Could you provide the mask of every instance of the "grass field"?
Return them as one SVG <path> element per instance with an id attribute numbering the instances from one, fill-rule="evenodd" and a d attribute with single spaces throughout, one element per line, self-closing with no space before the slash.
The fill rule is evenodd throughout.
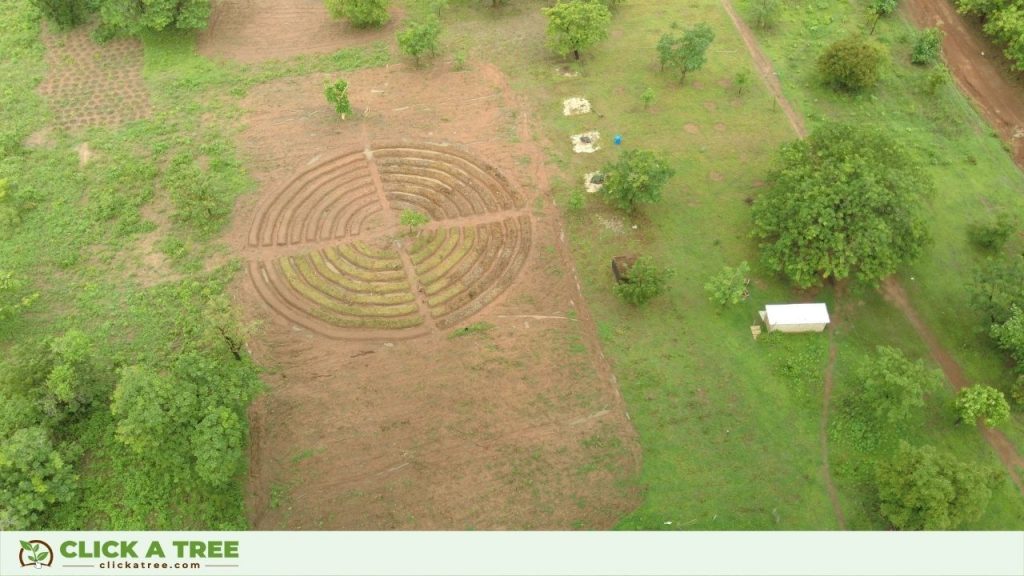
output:
<path id="1" fill-rule="evenodd" d="M 560 61 L 535 50 L 543 24 L 533 6 L 506 9 L 519 14 L 507 37 L 523 44 L 515 49 L 491 44 L 473 31 L 509 16 L 463 7 L 451 42 L 472 47 L 503 63 L 520 89 L 532 95 L 549 141 L 550 159 L 563 176 L 558 195 L 563 205 L 584 174 L 616 155 L 610 135 L 623 134 L 624 145 L 669 153 L 677 171 L 662 202 L 630 220 L 591 197 L 582 213 L 565 210 L 581 280 L 643 444 L 645 505 L 621 522 L 621 528 L 666 529 L 836 528 L 838 524 L 824 488 L 820 443 L 822 376 L 827 354 L 827 335 L 752 340 L 748 329 L 760 304 L 811 299 L 833 302 L 831 290 L 798 294 L 758 266 L 746 200 L 755 195 L 779 144 L 795 136 L 759 80 L 741 97 L 728 85 L 739 70 L 752 70 L 745 48 L 718 2 L 632 2 L 622 6 L 614 16 L 612 37 L 586 56 L 580 77 L 559 77 Z M 789 2 L 780 28 L 763 38 L 788 95 L 812 126 L 825 119 L 873 123 L 899 135 L 929 167 L 940 189 L 930 213 L 936 241 L 917 265 L 903 273 L 914 303 L 975 381 L 997 385 L 1007 381 L 1008 366 L 977 329 L 964 282 L 981 258 L 967 245 L 966 224 L 997 207 L 1020 210 L 1024 180 L 998 139 L 951 84 L 933 98 L 920 90 L 924 74 L 908 64 L 910 28 L 898 18 L 880 24 L 878 36 L 893 44 L 893 63 L 877 93 L 855 98 L 834 96 L 813 77 L 813 65 L 821 47 L 864 21 L 859 3 Z M 897 345 L 913 357 L 927 357 L 927 350 L 900 314 L 870 288 L 853 286 L 844 297 L 847 311 L 836 334 L 835 398 L 830 428 L 833 473 L 849 528 L 883 528 L 869 483 L 873 461 L 885 455 L 892 445 L 863 447 L 843 430 L 837 410 L 862 358 L 881 344 Z M 953 426 L 952 392 L 943 391 L 931 397 L 920 423 L 904 433 L 913 444 L 929 443 L 969 461 L 996 468 L 1001 465 L 974 428 Z M 678 271 L 669 295 L 635 311 L 613 298 L 609 258 L 629 252 L 649 254 Z M 680 85 L 671 73 L 659 73 L 653 44 L 675 22 L 685 27 L 705 21 L 717 32 L 707 66 Z M 756 276 L 749 302 L 723 311 L 707 301 L 702 285 L 712 273 L 743 260 L 752 262 Z M 1024 524 L 1024 504 L 1007 476 L 982 519 L 970 528 L 1018 528 Z M 590 129 L 601 130 L 605 148 L 592 156 L 571 154 L 567 136 Z M 599 115 L 564 118 L 559 100 L 572 96 L 589 97 Z M 647 86 L 657 94 L 649 112 L 643 111 L 640 95 Z M 1004 430 L 1020 444 L 1019 417 Z"/>

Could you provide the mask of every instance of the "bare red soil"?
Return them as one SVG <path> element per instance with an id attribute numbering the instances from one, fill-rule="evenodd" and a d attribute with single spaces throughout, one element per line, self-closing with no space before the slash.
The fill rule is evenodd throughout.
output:
<path id="1" fill-rule="evenodd" d="M 223 58 L 248 63 L 290 58 L 304 54 L 324 54 L 348 47 L 393 39 L 396 24 L 402 14 L 393 9 L 391 21 L 380 29 L 359 29 L 330 18 L 322 0 L 222 0 L 215 3 L 208 27 L 199 34 L 198 43 L 199 52 L 208 57 Z"/>
<path id="2" fill-rule="evenodd" d="M 925 27 L 939 27 L 945 34 L 943 49 L 945 59 L 960 88 L 969 95 L 981 112 L 1009 146 L 1018 165 L 1024 168 L 1024 83 L 1010 71 L 1006 60 L 1002 56 L 1002 50 L 984 36 L 978 23 L 957 13 L 952 3 L 947 0 L 909 0 L 903 3 L 903 9 L 918 26 Z"/>
<path id="3" fill-rule="evenodd" d="M 631 482 L 639 468 L 640 451 L 612 375 L 601 354 L 593 323 L 578 291 L 557 212 L 550 199 L 542 151 L 529 128 L 529 116 L 498 70 L 476 63 L 467 71 L 380 69 L 347 73 L 356 117 L 342 121 L 323 99 L 324 75 L 285 79 L 255 88 L 244 103 L 246 127 L 238 139 L 263 193 L 240 204 L 229 241 L 246 260 L 278 267 L 274 274 L 249 274 L 237 285 L 237 298 L 265 325 L 251 352 L 268 370 L 269 393 L 253 407 L 249 508 L 256 528 L 395 529 L 528 529 L 608 528 L 638 504 L 639 491 Z M 372 325 L 350 326 L 350 309 L 322 300 L 327 312 L 309 304 L 323 299 L 302 282 L 344 301 L 390 293 L 416 323 L 391 325 L 388 305 L 357 307 L 355 321 L 369 317 Z M 416 236 L 396 225 L 397 211 L 408 204 L 431 214 L 433 220 Z M 281 313 L 262 291 L 271 283 L 291 291 L 292 310 Z M 358 275 L 377 285 L 371 291 L 349 285 L 350 295 L 332 284 Z M 318 271 L 295 276 L 307 255 Z M 345 279 L 326 263 L 336 267 L 358 264 Z M 481 331 L 455 337 L 455 329 L 472 325 Z M 444 295 L 464 295 L 448 310 Z M 493 230 L 484 243 L 480 226 Z M 471 246 L 466 230 L 478 230 Z M 374 206 L 357 212 L 343 207 Z M 492 264 L 509 263 L 495 273 Z"/>

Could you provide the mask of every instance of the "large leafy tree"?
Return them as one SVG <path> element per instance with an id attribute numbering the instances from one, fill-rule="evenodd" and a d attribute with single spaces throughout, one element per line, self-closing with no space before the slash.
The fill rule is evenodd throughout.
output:
<path id="1" fill-rule="evenodd" d="M 548 43 L 552 50 L 561 56 L 573 54 L 575 60 L 579 60 L 583 51 L 607 38 L 611 20 L 611 13 L 604 4 L 591 0 L 559 0 L 554 6 L 541 9 L 548 18 L 547 34 Z"/>
<path id="2" fill-rule="evenodd" d="M 879 465 L 876 470 L 876 476 L 880 513 L 892 527 L 902 530 L 943 530 L 959 528 L 965 522 L 977 520 L 985 511 L 998 478 L 995 473 L 973 464 L 963 463 L 928 446 L 915 448 L 903 442 L 892 459 Z"/>
<path id="3" fill-rule="evenodd" d="M 662 70 L 667 66 L 679 72 L 681 82 L 685 81 L 686 75 L 703 67 L 707 59 L 706 54 L 708 49 L 715 37 L 713 30 L 705 23 L 700 23 L 678 35 L 669 33 L 662 36 L 657 45 Z"/>
<path id="4" fill-rule="evenodd" d="M 821 126 L 806 140 L 784 145 L 769 177 L 770 187 L 756 199 L 753 210 L 754 235 L 761 240 L 762 257 L 767 267 L 787 275 L 798 287 L 809 287 L 825 280 L 840 280 L 850 277 L 870 283 L 875 283 L 893 273 L 900 264 L 917 256 L 929 238 L 922 208 L 933 189 L 932 182 L 905 150 L 889 136 L 875 129 L 830 123 Z"/>
<path id="5" fill-rule="evenodd" d="M 617 161 L 606 164 L 602 170 L 605 178 L 601 191 L 602 195 L 616 206 L 629 212 L 634 212 L 641 203 L 652 203 L 660 200 L 662 189 L 675 172 L 665 158 L 653 152 L 644 150 L 628 150 L 623 152 Z"/>
<path id="6" fill-rule="evenodd" d="M 855 402 L 862 411 L 873 416 L 879 423 L 898 426 L 909 420 L 917 410 L 924 406 L 925 393 L 939 389 L 943 382 L 941 373 L 928 367 L 920 360 L 913 362 L 906 358 L 900 350 L 886 346 L 879 346 L 874 356 L 865 361 L 858 372 L 854 394 Z"/>
<path id="7" fill-rule="evenodd" d="M 119 379 L 113 395 L 111 411 L 117 422 L 117 435 L 120 441 L 137 453 L 154 453 L 179 441 L 178 431 L 190 422 L 195 411 L 196 397 L 195 385 L 190 382 L 179 380 L 170 375 L 158 372 L 145 366 L 137 365 L 123 368 L 119 372 Z"/>
<path id="8" fill-rule="evenodd" d="M 137 34 L 146 30 L 159 31 L 167 29 L 188 30 L 206 28 L 211 11 L 211 0 L 97 0 L 102 23 L 111 30 L 131 34 Z"/>

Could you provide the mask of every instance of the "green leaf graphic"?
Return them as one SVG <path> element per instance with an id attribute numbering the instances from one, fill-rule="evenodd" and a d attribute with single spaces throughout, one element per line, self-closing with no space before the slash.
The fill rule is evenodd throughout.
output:
<path id="1" fill-rule="evenodd" d="M 22 547 L 25 551 L 32 552 L 32 546 L 29 542 L 25 541 L 19 541 Z"/>
<path id="2" fill-rule="evenodd" d="M 38 552 L 39 550 L 39 545 L 34 543 L 32 543 L 32 551 L 34 552 Z"/>
<path id="3" fill-rule="evenodd" d="M 37 556 L 34 561 L 42 562 L 43 561 L 48 557 L 49 553 L 46 551 L 41 551 Z"/>

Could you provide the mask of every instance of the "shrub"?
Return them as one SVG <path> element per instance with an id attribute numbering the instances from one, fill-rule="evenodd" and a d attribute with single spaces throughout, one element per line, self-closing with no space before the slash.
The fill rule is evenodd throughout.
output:
<path id="1" fill-rule="evenodd" d="M 752 19 L 756 27 L 762 30 L 767 30 L 772 29 L 777 25 L 781 12 L 781 5 L 779 0 L 754 0 L 752 10 Z"/>
<path id="2" fill-rule="evenodd" d="M 139 34 L 144 31 L 161 31 L 167 29 L 189 30 L 206 28 L 211 11 L 211 0 L 150 0 L 143 2 L 136 0 L 96 0 L 103 26 L 108 36 L 113 33 Z"/>
<path id="3" fill-rule="evenodd" d="M 0 442 L 0 530 L 25 530 L 36 526 L 36 521 L 51 505 L 72 500 L 78 479 L 73 473 L 71 465 L 53 445 L 47 430 L 39 427 L 18 429 Z"/>
<path id="4" fill-rule="evenodd" d="M 648 87 L 641 93 L 641 98 L 643 105 L 644 110 L 648 110 L 656 95 L 652 87 Z"/>
<path id="5" fill-rule="evenodd" d="M 607 164 L 601 171 L 606 176 L 601 192 L 609 201 L 618 207 L 629 212 L 634 212 L 641 202 L 651 203 L 660 200 L 662 188 L 675 173 L 666 160 L 652 152 L 643 150 L 628 150 L 623 153 L 617 162 Z"/>
<path id="6" fill-rule="evenodd" d="M 941 46 L 943 38 L 943 32 L 937 28 L 927 28 L 919 33 L 914 44 L 911 56 L 911 62 L 916 65 L 929 65 L 938 61 L 941 54 Z"/>
<path id="7" fill-rule="evenodd" d="M 1015 227 L 1012 217 L 1006 212 L 1000 212 L 994 220 L 973 222 L 968 225 L 967 232 L 968 238 L 973 245 L 980 249 L 990 251 L 1000 251 L 1013 232 Z"/>
<path id="8" fill-rule="evenodd" d="M 960 390 L 955 401 L 955 407 L 958 414 L 958 422 L 966 422 L 974 424 L 980 417 L 988 427 L 997 426 L 1009 419 L 1010 408 L 1002 392 L 989 386 L 981 385 L 976 385 Z"/>
<path id="9" fill-rule="evenodd" d="M 430 221 L 430 219 L 427 215 L 412 209 L 404 209 L 400 215 L 400 224 L 409 228 L 410 233 L 421 227 Z"/>
<path id="10" fill-rule="evenodd" d="M 571 53 L 576 61 L 580 60 L 583 51 L 607 38 L 611 20 L 611 13 L 605 5 L 587 0 L 560 0 L 551 8 L 542 8 L 542 12 L 548 17 L 547 33 L 548 45 L 554 52 L 563 57 Z"/>
<path id="11" fill-rule="evenodd" d="M 874 87 L 881 76 L 881 66 L 885 58 L 885 51 L 879 44 L 860 36 L 850 36 L 834 43 L 825 50 L 818 62 L 818 69 L 825 83 L 837 90 L 851 92 L 859 92 Z"/>
<path id="12" fill-rule="evenodd" d="M 342 119 L 353 112 L 351 106 L 347 93 L 348 85 L 346 81 L 340 79 L 335 82 L 326 85 L 325 90 L 325 97 L 330 104 L 334 107 L 337 113 L 341 115 Z"/>
<path id="13" fill-rule="evenodd" d="M 382 27 L 390 18 L 388 11 L 388 0 L 326 0 L 326 6 L 331 16 L 336 19 L 346 19 L 354 26 L 360 28 Z"/>
<path id="14" fill-rule="evenodd" d="M 419 66 L 423 55 L 428 53 L 432 55 L 436 54 L 438 47 L 438 42 L 441 31 L 440 22 L 436 17 L 432 16 L 421 22 L 411 22 L 406 25 L 405 29 L 397 33 L 397 40 L 400 50 L 404 53 L 414 58 L 417 67 Z"/>
<path id="15" fill-rule="evenodd" d="M 745 69 L 737 72 L 734 78 L 733 83 L 737 91 L 737 96 L 742 96 L 750 84 L 751 76 L 750 71 Z"/>
<path id="16" fill-rule="evenodd" d="M 949 76 L 948 70 L 945 66 L 940 64 L 929 71 L 924 80 L 924 92 L 929 95 L 935 95 L 947 83 Z"/>
<path id="17" fill-rule="evenodd" d="M 630 304 L 638 306 L 643 304 L 667 290 L 668 282 L 674 275 L 674 271 L 669 268 L 658 269 L 650 257 L 645 256 L 638 259 L 628 271 L 624 282 L 617 284 L 614 289 L 615 294 Z"/>
<path id="18" fill-rule="evenodd" d="M 749 297 L 749 281 L 750 266 L 745 260 L 735 268 L 725 266 L 722 271 L 715 275 L 705 284 L 704 289 L 708 293 L 709 299 L 723 307 L 730 304 L 735 305 Z"/>

